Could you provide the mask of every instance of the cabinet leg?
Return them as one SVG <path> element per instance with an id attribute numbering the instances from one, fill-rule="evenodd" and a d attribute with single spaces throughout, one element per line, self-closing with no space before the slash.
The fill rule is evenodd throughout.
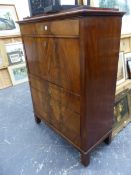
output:
<path id="1" fill-rule="evenodd" d="M 38 125 L 41 121 L 34 113 L 35 121 Z"/>
<path id="2" fill-rule="evenodd" d="M 112 133 L 110 133 L 110 134 L 104 141 L 108 146 L 111 142 L 112 140 Z"/>
<path id="3" fill-rule="evenodd" d="M 90 162 L 90 157 L 89 153 L 87 154 L 82 154 L 81 152 L 81 162 L 84 166 L 88 166 Z"/>

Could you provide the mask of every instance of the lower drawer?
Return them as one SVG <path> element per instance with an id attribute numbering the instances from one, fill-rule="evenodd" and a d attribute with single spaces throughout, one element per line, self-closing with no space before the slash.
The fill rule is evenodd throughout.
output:
<path id="1" fill-rule="evenodd" d="M 43 93 L 44 99 L 48 100 L 49 99 L 46 99 L 50 97 L 59 103 L 63 106 L 64 106 L 68 109 L 76 113 L 80 114 L 80 96 L 77 96 L 71 93 L 64 90 L 64 89 L 57 86 L 48 82 L 49 81 L 46 81 L 40 78 L 30 74 L 29 76 L 31 87 L 32 87 L 37 90 L 38 90 Z"/>
<path id="2" fill-rule="evenodd" d="M 63 135 L 69 140 L 75 144 L 76 145 L 80 147 L 80 116 L 72 113 L 66 112 L 68 113 L 64 112 L 61 112 L 60 116 L 56 111 L 53 111 L 53 113 L 48 113 L 43 110 L 39 109 L 40 108 L 35 107 L 35 112 L 36 114 L 40 119 L 45 121 L 54 127 Z"/>
<path id="3" fill-rule="evenodd" d="M 32 95 L 33 102 L 35 110 L 38 116 L 45 120 L 52 125 L 60 132 L 75 144 L 79 146 L 80 142 L 80 123 L 79 104 L 80 104 L 79 97 L 76 96 L 64 91 L 64 90 L 60 88 L 45 81 L 39 79 L 35 77 L 30 76 L 30 80 Z"/>

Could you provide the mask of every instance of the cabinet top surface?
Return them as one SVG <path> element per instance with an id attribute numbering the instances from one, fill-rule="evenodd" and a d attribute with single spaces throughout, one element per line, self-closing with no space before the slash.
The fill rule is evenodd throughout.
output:
<path id="1" fill-rule="evenodd" d="M 124 12 L 121 12 L 116 9 L 102 8 L 98 8 L 90 7 L 80 6 L 82 7 L 75 8 L 68 10 L 63 11 L 55 13 L 50 13 L 37 16 L 24 18 L 22 21 L 18 21 L 19 24 L 31 22 L 31 23 L 33 22 L 42 21 L 57 20 L 61 19 L 76 18 L 91 16 L 123 16 L 124 14 Z"/>

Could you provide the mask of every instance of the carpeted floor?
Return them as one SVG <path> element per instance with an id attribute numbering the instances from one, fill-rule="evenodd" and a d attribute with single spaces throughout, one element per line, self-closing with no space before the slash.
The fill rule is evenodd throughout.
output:
<path id="1" fill-rule="evenodd" d="M 131 175 L 131 123 L 121 132 L 114 138 L 110 146 L 102 144 L 93 151 L 91 155 L 91 160 L 90 164 L 87 168 L 83 167 L 79 161 L 79 152 L 59 136 L 56 134 L 43 123 L 37 125 L 34 120 L 33 111 L 29 87 L 27 82 L 20 85 L 2 90 L 0 90 L 0 175 L 66 175 Z"/>

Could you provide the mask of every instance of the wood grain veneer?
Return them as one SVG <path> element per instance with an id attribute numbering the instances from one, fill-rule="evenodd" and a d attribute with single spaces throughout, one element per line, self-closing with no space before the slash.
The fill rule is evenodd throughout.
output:
<path id="1" fill-rule="evenodd" d="M 36 30 L 37 34 L 53 35 L 67 36 L 74 35 L 74 36 L 77 35 L 75 36 L 79 35 L 79 20 L 66 20 L 62 21 L 54 21 L 50 23 L 51 22 L 42 22 L 36 23 Z M 66 27 L 66 31 L 65 29 Z"/>

